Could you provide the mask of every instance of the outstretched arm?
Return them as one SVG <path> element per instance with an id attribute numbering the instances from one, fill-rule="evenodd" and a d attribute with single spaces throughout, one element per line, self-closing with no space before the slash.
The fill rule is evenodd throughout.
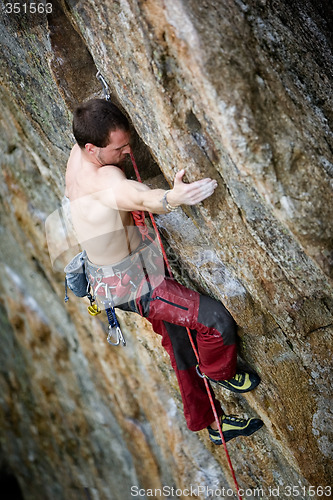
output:
<path id="1" fill-rule="evenodd" d="M 212 195 L 217 185 L 216 180 L 206 178 L 190 183 L 184 183 L 183 178 L 185 173 L 184 169 L 178 172 L 175 177 L 173 189 L 168 191 L 161 189 L 151 189 L 144 184 L 134 181 L 126 179 L 123 173 L 118 168 L 116 173 L 114 170 L 111 174 L 113 178 L 113 190 L 116 204 L 115 208 L 126 211 L 141 210 L 148 211 L 154 213 L 166 213 L 167 211 L 163 202 L 163 198 L 167 192 L 167 201 L 173 208 L 183 204 L 188 205 L 194 205 L 202 201 Z"/>

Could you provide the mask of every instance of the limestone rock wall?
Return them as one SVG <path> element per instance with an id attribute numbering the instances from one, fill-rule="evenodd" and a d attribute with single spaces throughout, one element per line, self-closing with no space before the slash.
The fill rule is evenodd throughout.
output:
<path id="1" fill-rule="evenodd" d="M 219 186 L 214 196 L 197 206 L 158 219 L 175 273 L 182 282 L 222 300 L 239 324 L 240 357 L 260 374 L 263 382 L 256 391 L 242 398 L 220 390 L 218 394 L 227 413 L 261 416 L 266 426 L 252 437 L 231 441 L 228 446 L 240 486 L 249 490 L 246 498 L 269 498 L 269 488 L 279 488 L 279 498 L 288 498 L 288 487 L 299 486 L 300 498 L 314 498 L 308 488 L 331 485 L 332 423 L 330 369 L 332 357 L 332 135 L 330 125 L 332 110 L 332 59 L 329 2 L 210 0 L 199 2 L 192 0 L 52 0 L 52 12 L 38 14 L 2 12 L 0 38 L 1 42 L 1 227 L 0 320 L 1 324 L 0 429 L 0 486 L 15 475 L 24 499 L 128 499 L 139 487 L 148 490 L 166 486 L 184 491 L 192 486 L 199 499 L 209 495 L 198 487 L 220 489 L 233 487 L 223 450 L 209 443 L 206 431 L 194 434 L 186 430 L 176 380 L 160 342 L 144 321 L 132 314 L 119 314 L 128 342 L 127 348 L 112 348 L 106 343 L 105 320 L 88 317 L 85 302 L 72 297 L 67 306 L 63 302 L 63 277 L 60 266 L 52 269 L 45 238 L 44 224 L 47 216 L 59 207 L 63 194 L 65 165 L 73 140 L 71 133 L 71 111 L 77 102 L 102 93 L 95 73 L 100 70 L 110 85 L 113 100 L 127 112 L 136 133 L 136 153 L 144 179 L 153 186 L 168 186 L 178 169 L 185 168 L 188 182 L 208 175 L 217 179 Z"/>

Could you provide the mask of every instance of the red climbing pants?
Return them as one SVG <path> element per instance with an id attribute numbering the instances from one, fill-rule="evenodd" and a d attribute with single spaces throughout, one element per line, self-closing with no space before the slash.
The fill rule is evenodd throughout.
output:
<path id="1" fill-rule="evenodd" d="M 95 277 L 99 276 L 97 283 L 103 283 L 112 288 L 112 294 L 117 307 L 124 310 L 136 312 L 147 318 L 156 333 L 162 336 L 162 344 L 169 355 L 178 380 L 184 408 L 184 413 L 189 429 L 195 431 L 205 428 L 215 420 L 204 382 L 196 370 L 197 362 L 185 327 L 189 328 L 198 351 L 200 361 L 199 366 L 201 372 L 214 380 L 223 380 L 232 378 L 236 371 L 236 325 L 232 317 L 222 303 L 183 286 L 171 278 L 160 275 L 154 286 L 145 269 L 155 260 L 151 254 L 138 272 L 138 250 L 130 258 L 122 262 L 123 269 L 114 269 L 110 266 L 98 267 L 88 262 L 88 272 L 91 276 L 91 285 L 96 287 Z M 211 392 L 218 415 L 223 413 L 220 404 Z M 134 279 L 136 286 L 130 287 Z M 126 296 L 124 290 L 129 290 Z"/>
<path id="2" fill-rule="evenodd" d="M 200 362 L 199 367 L 201 372 L 215 380 L 231 379 L 235 374 L 237 357 L 236 342 L 236 325 L 231 315 L 221 303 L 207 296 L 202 295 L 183 286 L 172 279 L 166 277 L 163 282 L 153 290 L 149 306 L 149 311 L 147 318 L 151 323 L 154 331 L 162 336 L 162 344 L 170 356 L 171 362 L 177 376 L 184 408 L 184 413 L 189 429 L 195 431 L 205 428 L 214 421 L 214 416 L 203 379 L 197 374 L 196 367 L 197 361 L 188 337 L 186 327 L 190 328 L 193 339 L 197 346 Z M 220 404 L 211 392 L 218 415 L 223 413 Z"/>

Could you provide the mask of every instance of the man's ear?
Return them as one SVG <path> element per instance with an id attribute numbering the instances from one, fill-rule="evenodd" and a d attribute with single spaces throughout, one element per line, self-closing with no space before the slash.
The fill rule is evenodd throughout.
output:
<path id="1" fill-rule="evenodd" d="M 98 148 L 94 145 L 90 143 L 86 143 L 88 144 L 85 144 L 85 150 L 89 153 L 87 154 L 91 154 L 91 155 L 96 153 L 96 151 Z"/>

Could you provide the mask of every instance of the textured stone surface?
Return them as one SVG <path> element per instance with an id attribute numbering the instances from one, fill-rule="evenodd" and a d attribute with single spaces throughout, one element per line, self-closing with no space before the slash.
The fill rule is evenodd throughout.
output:
<path id="1" fill-rule="evenodd" d="M 66 307 L 63 302 L 63 274 L 50 265 L 44 230 L 45 218 L 61 204 L 66 160 L 73 141 L 71 133 L 71 111 L 78 101 L 101 94 L 95 74 L 100 69 L 111 87 L 112 97 L 128 114 L 136 131 L 136 154 L 144 177 L 153 186 L 168 186 L 177 170 L 184 167 L 189 181 L 208 175 L 217 179 L 220 186 L 212 198 L 199 205 L 158 219 L 175 273 L 182 282 L 221 299 L 239 324 L 240 355 L 263 377 L 259 389 L 243 398 L 221 390 L 219 394 L 226 412 L 260 416 L 267 425 L 251 438 L 232 441 L 228 446 L 241 488 L 262 488 L 266 499 L 270 488 L 280 487 L 279 498 L 287 498 L 285 486 L 331 485 L 332 422 L 330 370 L 332 355 L 332 135 L 330 125 L 332 109 L 330 15 L 329 2 L 237 1 L 153 0 L 87 1 L 54 1 L 52 15 L 3 15 L 1 22 L 1 188 L 1 263 L 0 286 L 1 384 L 0 483 L 7 470 L 17 477 L 25 499 L 128 499 L 133 484 L 144 488 L 233 487 L 223 450 L 209 443 L 206 432 L 190 433 L 185 426 L 176 380 L 160 342 L 142 319 L 129 314 L 119 315 L 129 343 L 125 349 L 113 349 L 105 342 L 105 322 L 87 315 L 84 301 L 72 298 Z"/>

